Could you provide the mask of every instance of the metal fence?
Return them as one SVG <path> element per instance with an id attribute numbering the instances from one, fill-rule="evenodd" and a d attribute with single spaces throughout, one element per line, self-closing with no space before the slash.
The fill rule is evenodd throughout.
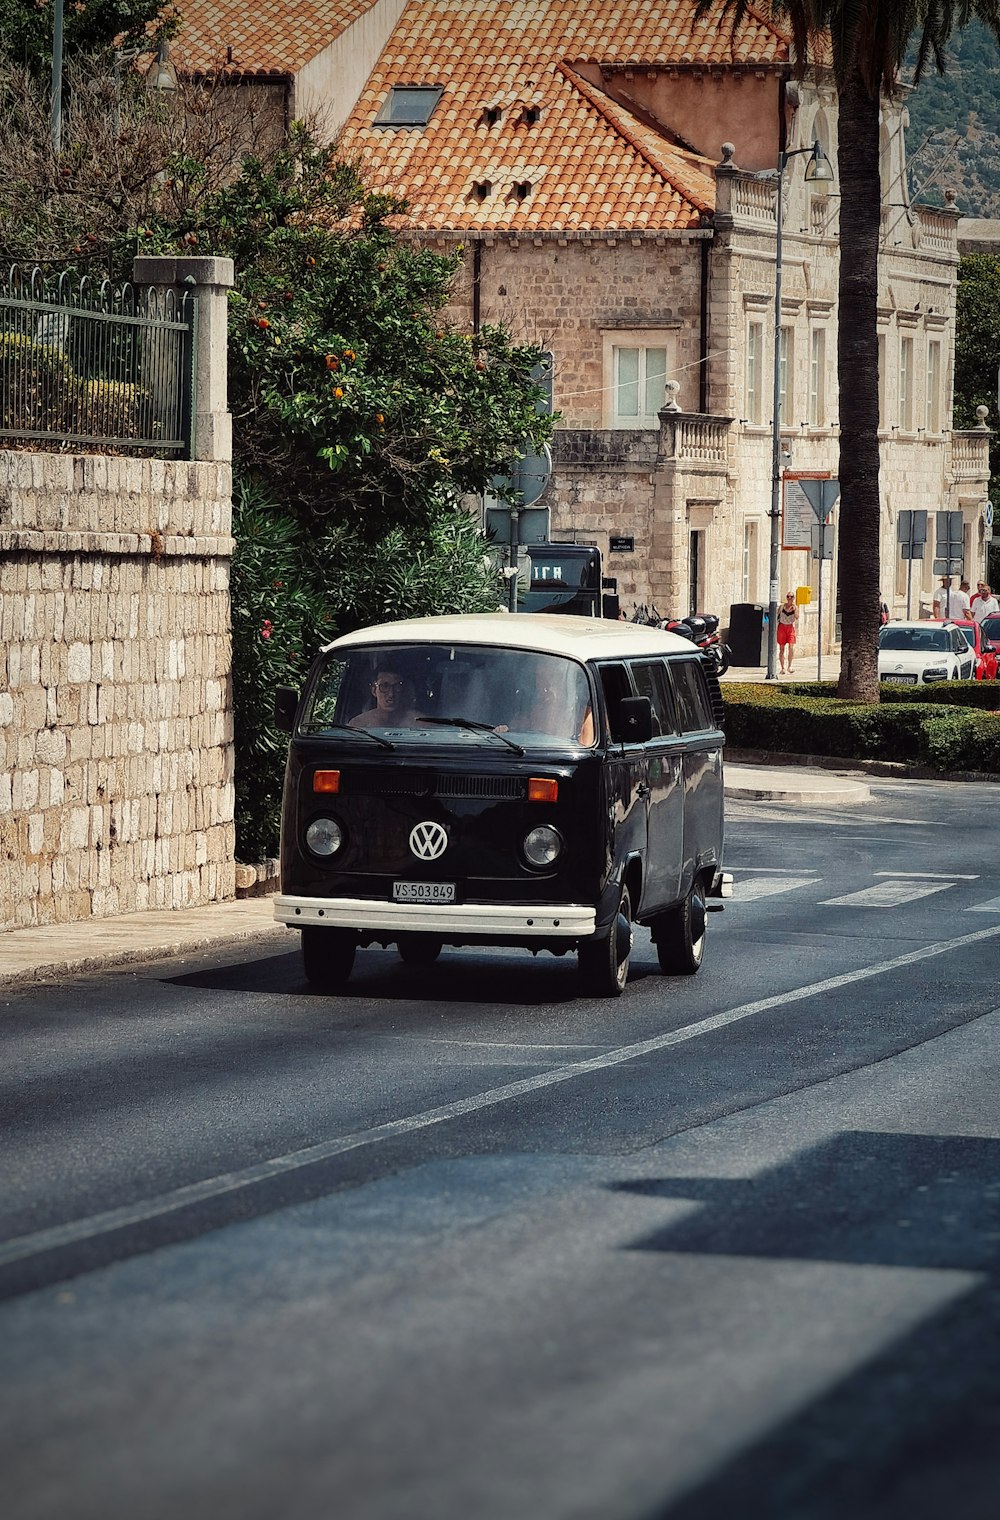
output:
<path id="1" fill-rule="evenodd" d="M 36 440 L 117 452 L 193 457 L 193 405 L 196 299 L 187 291 L 147 289 L 62 276 L 47 280 L 41 271 L 12 269 L 0 293 L 0 440 Z"/>

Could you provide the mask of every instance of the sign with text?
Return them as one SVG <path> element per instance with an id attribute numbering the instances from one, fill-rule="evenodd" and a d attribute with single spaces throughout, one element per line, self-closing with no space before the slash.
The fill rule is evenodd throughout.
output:
<path id="1" fill-rule="evenodd" d="M 826 518 L 839 494 L 839 482 L 821 476 L 790 476 L 786 474 L 783 481 L 782 548 L 788 550 L 812 548 L 812 529 L 816 521 Z"/>
<path id="2" fill-rule="evenodd" d="M 609 553 L 629 553 L 634 552 L 635 546 L 634 536 L 616 535 L 609 536 Z"/>

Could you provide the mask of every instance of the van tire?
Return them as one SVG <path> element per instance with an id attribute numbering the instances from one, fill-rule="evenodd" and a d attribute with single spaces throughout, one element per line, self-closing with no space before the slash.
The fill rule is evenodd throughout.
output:
<path id="1" fill-rule="evenodd" d="M 301 934 L 302 959 L 306 978 L 311 987 L 319 991 L 330 992 L 339 991 L 349 979 L 354 963 L 357 946 L 356 936 L 351 930 L 310 925 L 302 927 Z"/>
<path id="2" fill-rule="evenodd" d="M 679 905 L 656 916 L 651 926 L 660 968 L 666 975 L 693 975 L 700 969 L 704 954 L 707 918 L 707 909 L 704 885 L 696 880 L 684 901 Z"/>
<path id="3" fill-rule="evenodd" d="M 616 997 L 624 992 L 628 977 L 633 935 L 631 925 L 632 914 L 630 896 L 627 887 L 623 886 L 617 912 L 607 935 L 596 941 L 588 940 L 578 945 L 578 967 L 581 979 L 585 982 L 587 992 L 593 995 Z M 628 925 L 627 944 L 624 956 L 620 954 L 621 941 L 625 938 L 625 929 L 622 920 Z"/>
<path id="4" fill-rule="evenodd" d="M 426 967 L 432 965 L 437 959 L 443 947 L 443 941 L 431 935 L 422 933 L 401 934 L 396 943 L 398 954 L 405 964 L 416 967 Z"/>

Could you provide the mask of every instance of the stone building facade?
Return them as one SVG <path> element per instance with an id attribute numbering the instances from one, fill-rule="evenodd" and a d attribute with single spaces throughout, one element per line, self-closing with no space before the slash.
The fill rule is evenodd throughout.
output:
<path id="1" fill-rule="evenodd" d="M 498 26 L 489 0 L 465 0 L 447 22 L 430 0 L 411 0 L 346 124 L 342 145 L 363 162 L 375 186 L 408 197 L 402 231 L 419 243 L 462 253 L 449 316 L 465 332 L 497 321 L 553 354 L 554 470 L 546 495 L 551 537 L 596 541 L 627 612 L 638 602 L 674 614 L 769 602 L 774 375 L 779 374 L 781 447 L 779 585 L 810 588 L 802 632 L 807 645 L 829 649 L 837 640 L 837 512 L 827 534 L 834 558 L 823 566 L 823 629 L 817 627 L 821 567 L 813 555 L 802 479 L 836 476 L 838 466 L 837 309 L 838 264 L 837 99 L 828 78 L 794 81 L 790 38 L 753 15 L 735 40 L 696 15 L 692 2 L 635 13 L 611 3 L 597 17 L 579 0 L 561 0 Z M 974 580 L 986 565 L 981 509 L 988 485 L 988 433 L 951 431 L 958 211 L 911 206 L 905 172 L 905 106 L 886 101 L 882 113 L 883 240 L 880 277 L 882 592 L 896 616 L 930 607 L 935 523 L 940 513 L 962 512 L 965 573 Z M 898 511 L 916 506 L 929 512 L 930 547 L 924 561 L 903 562 L 897 542 Z M 783 184 L 782 301 L 776 322 L 776 163 L 789 154 Z M 835 180 L 823 195 L 804 180 L 805 156 L 817 141 L 832 164 Z M 398 96 L 419 118 L 388 126 Z M 612 540 L 633 540 L 633 551 L 612 550 Z"/>
<path id="2" fill-rule="evenodd" d="M 172 260 L 138 269 L 147 282 L 171 283 L 193 273 L 201 300 L 196 407 L 201 459 L 188 461 L 0 450 L 0 930 L 157 908 L 185 907 L 233 898 L 235 885 L 229 566 L 232 552 L 230 434 L 226 408 L 225 303 L 233 269 L 229 260 Z"/>

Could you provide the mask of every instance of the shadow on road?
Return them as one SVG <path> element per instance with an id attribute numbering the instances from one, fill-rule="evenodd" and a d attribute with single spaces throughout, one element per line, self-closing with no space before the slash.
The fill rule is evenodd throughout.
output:
<path id="1" fill-rule="evenodd" d="M 421 1002 L 485 1007 L 510 1006 L 535 1008 L 573 1002 L 588 995 L 579 978 L 575 953 L 557 957 L 542 952 L 536 958 L 525 952 L 472 949 L 443 951 L 439 960 L 430 967 L 406 966 L 393 949 L 359 950 L 352 977 L 339 995 L 315 991 L 305 980 L 298 952 L 211 968 L 163 979 L 171 985 L 212 990 L 295 995 L 343 1007 L 360 1001 Z M 645 956 L 637 946 L 629 985 L 658 973 L 652 950 Z"/>
<path id="2" fill-rule="evenodd" d="M 683 1499 L 649 1515 L 646 1520 L 721 1520 L 741 1513 L 762 1520 L 994 1520 L 1000 1508 L 1000 1146 L 996 1139 L 880 1133 L 844 1133 L 785 1166 L 746 1180 L 669 1178 L 616 1185 L 618 1191 L 703 1201 L 706 1208 L 637 1242 L 636 1249 L 714 1255 L 808 1260 L 973 1273 L 982 1279 L 963 1295 Z"/>

